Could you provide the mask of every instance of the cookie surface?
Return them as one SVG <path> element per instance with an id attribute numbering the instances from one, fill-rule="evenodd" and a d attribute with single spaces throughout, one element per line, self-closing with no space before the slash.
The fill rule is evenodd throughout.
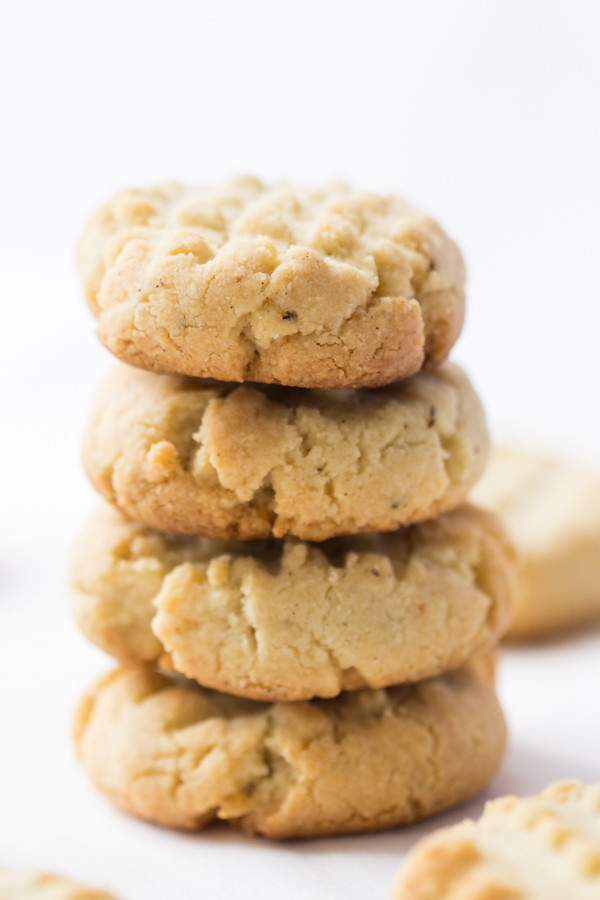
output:
<path id="1" fill-rule="evenodd" d="M 488 468 L 471 496 L 477 502 L 495 511 L 501 518 L 520 555 L 519 571 L 520 585 L 510 636 L 516 639 L 536 638 L 571 629 L 600 618 L 600 474 L 538 454 L 509 448 L 496 448 L 493 453 Z"/>
<path id="2" fill-rule="evenodd" d="M 504 797 L 487 804 L 483 815 L 477 822 L 469 820 L 435 833 L 416 845 L 402 870 L 395 894 L 395 900 L 535 900 L 594 900 L 600 897 L 600 785 L 586 786 L 573 782 L 562 782 L 551 786 L 539 796 L 526 798 Z"/>
<path id="3" fill-rule="evenodd" d="M 102 891 L 88 888 L 56 875 L 41 872 L 17 871 L 0 869 L 0 900 L 115 900 L 112 896 Z"/>
<path id="4" fill-rule="evenodd" d="M 347 692 L 334 699 L 295 703 L 264 704 L 206 690 L 188 682 L 184 684 L 148 670 L 117 669 L 100 681 L 81 702 L 75 718 L 75 741 L 79 757 L 93 782 L 122 808 L 145 819 L 185 829 L 200 829 L 218 817 L 247 831 L 275 838 L 302 837 L 373 830 L 414 821 L 468 799 L 484 787 L 498 766 L 505 743 L 505 723 L 493 690 L 490 660 L 484 659 L 463 669 L 418 684 L 375 691 Z"/>
<path id="5" fill-rule="evenodd" d="M 76 543 L 72 567 L 74 614 L 81 628 L 91 640 L 127 664 L 148 663 L 183 674 L 210 688 L 260 700 L 295 700 L 335 696 L 342 691 L 365 687 L 376 688 L 420 680 L 463 665 L 471 657 L 492 651 L 508 625 L 516 583 L 512 552 L 495 517 L 467 505 L 433 521 L 391 533 L 339 538 L 317 545 L 293 541 L 238 543 L 193 537 L 170 537 L 132 522 L 107 505 L 92 517 Z"/>
<path id="6" fill-rule="evenodd" d="M 460 504 L 484 468 L 489 442 L 480 402 L 463 372 L 448 362 L 436 370 L 375 391 L 309 391 L 260 386 L 236 386 L 172 376 L 159 376 L 120 365 L 101 389 L 87 432 L 83 455 L 87 472 L 98 491 L 129 516 L 157 530 L 243 540 L 292 535 L 317 542 L 341 534 L 393 530 L 403 525 L 433 517 Z"/>
<path id="7" fill-rule="evenodd" d="M 161 373 L 176 373 L 234 381 L 272 382 L 303 387 L 351 387 L 384 385 L 445 359 L 460 331 L 464 314 L 464 267 L 458 249 L 434 221 L 396 197 L 361 194 L 337 183 L 314 191 L 284 185 L 268 188 L 255 179 L 243 176 L 217 188 L 186 188 L 176 184 L 120 192 L 94 214 L 80 244 L 78 258 L 87 298 L 99 321 L 98 334 L 108 348 L 126 362 Z"/>

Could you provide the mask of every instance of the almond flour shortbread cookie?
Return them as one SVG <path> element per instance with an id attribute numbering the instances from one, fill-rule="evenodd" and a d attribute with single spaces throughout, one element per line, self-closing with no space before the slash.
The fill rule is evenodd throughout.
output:
<path id="1" fill-rule="evenodd" d="M 505 723 L 493 690 L 492 662 L 486 658 L 463 669 L 415 685 L 344 693 L 332 700 L 266 704 L 214 692 L 146 670 L 117 669 L 101 680 L 81 702 L 74 727 L 77 752 L 92 781 L 121 807 L 145 819 L 185 829 L 200 829 L 218 817 L 251 832 L 279 839 L 373 830 L 414 821 L 466 800 L 483 788 L 498 767 L 505 743 Z"/>
<path id="2" fill-rule="evenodd" d="M 418 843 L 410 855 L 402 872 L 394 896 L 396 900 L 597 900 L 600 896 L 600 784 L 588 787 L 574 782 L 563 782 L 551 786 L 539 796 L 526 798 L 506 797 L 488 803 L 482 817 L 477 822 L 467 820 L 453 827 L 441 830 Z"/>
<path id="3" fill-rule="evenodd" d="M 115 900 L 112 896 L 102 891 L 86 887 L 52 874 L 37 872 L 28 872 L 0 869 L 0 900 Z"/>
<path id="4" fill-rule="evenodd" d="M 514 620 L 509 633 L 515 639 L 535 638 L 570 629 L 600 618 L 600 474 L 534 453 L 510 449 L 495 449 L 489 466 L 472 497 L 498 513 L 520 552 L 519 576 L 520 586 Z"/>
<path id="5" fill-rule="evenodd" d="M 155 372 L 184 374 L 230 381 L 253 381 L 322 388 L 378 386 L 410 375 L 445 358 L 460 332 L 464 311 L 464 269 L 459 250 L 432 219 L 397 198 L 359 193 L 337 183 L 312 191 L 285 185 L 269 188 L 246 176 L 216 188 L 186 188 L 175 184 L 118 193 L 92 217 L 79 247 L 79 265 L 89 302 L 99 320 L 98 333 L 105 345 L 124 361 Z"/>
<path id="6" fill-rule="evenodd" d="M 285 701 L 335 696 L 341 691 L 367 687 L 374 688 L 420 680 L 463 665 L 470 657 L 492 650 L 508 625 L 516 582 L 512 552 L 494 516 L 468 506 L 429 522 L 390 533 L 336 539 L 317 545 L 291 541 L 228 543 L 197 537 L 171 537 L 135 524 L 108 506 L 92 517 L 76 544 L 73 562 L 74 612 L 79 625 L 91 640 L 126 663 L 148 663 L 180 673 L 214 689 L 256 699 Z"/>
<path id="7" fill-rule="evenodd" d="M 460 504 L 483 470 L 489 447 L 482 406 L 462 370 L 448 363 L 435 370 L 375 391 L 328 392 L 203 382 L 178 376 L 158 376 L 121 365 L 102 387 L 87 433 L 83 458 L 89 476 L 99 492 L 128 515 L 158 530 L 243 540 L 291 535 L 308 540 L 323 540 L 341 534 L 389 530 L 435 516 Z"/>

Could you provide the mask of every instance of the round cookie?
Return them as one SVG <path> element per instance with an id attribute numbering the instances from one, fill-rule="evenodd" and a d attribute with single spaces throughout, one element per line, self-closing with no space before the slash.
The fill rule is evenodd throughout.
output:
<path id="1" fill-rule="evenodd" d="M 56 875 L 40 872 L 35 872 L 0 869 L 0 900 L 115 900 L 112 896 L 103 891 L 85 887 Z"/>
<path id="2" fill-rule="evenodd" d="M 563 633 L 586 624 L 600 621 L 600 473 L 537 453 L 517 448 L 494 448 L 488 467 L 472 496 L 499 515 L 519 552 L 519 590 L 509 637 L 516 640 L 530 640 Z"/>
<path id="3" fill-rule="evenodd" d="M 561 782 L 551 786 L 538 796 L 525 798 L 503 797 L 486 804 L 484 814 L 478 821 L 466 820 L 455 826 L 436 832 L 418 843 L 411 852 L 401 873 L 394 896 L 395 900 L 529 900 L 594 900 L 600 897 L 600 784 L 585 786 L 576 782 Z"/>
<path id="4" fill-rule="evenodd" d="M 396 197 L 358 193 L 339 183 L 311 191 L 284 184 L 268 188 L 252 177 L 242 177 L 215 188 L 187 188 L 177 184 L 120 192 L 94 214 L 79 245 L 78 260 L 89 304 L 99 320 L 98 333 L 104 344 L 122 360 L 145 369 L 239 382 L 253 381 L 322 388 L 381 386 L 444 360 L 461 330 L 464 313 L 464 266 L 458 249 L 433 220 Z"/>
<path id="5" fill-rule="evenodd" d="M 412 822 L 464 801 L 482 789 L 496 771 L 505 745 L 505 723 L 493 689 L 491 662 L 487 660 L 415 685 L 345 693 L 332 700 L 265 704 L 208 691 L 188 682 L 184 684 L 149 670 L 116 669 L 99 682 L 80 703 L 74 723 L 77 753 L 93 782 L 123 809 L 150 821 L 186 829 L 199 829 L 220 818 L 246 831 L 279 839 L 373 830 Z"/>
<path id="6" fill-rule="evenodd" d="M 464 372 L 448 362 L 436 370 L 377 390 L 323 391 L 203 382 L 179 376 L 159 376 L 120 365 L 100 391 L 86 435 L 83 460 L 92 482 L 103 496 L 131 517 L 159 530 L 238 540 L 290 536 L 319 541 L 341 534 L 389 530 L 433 517 L 460 504 L 484 468 L 488 450 L 488 439 L 482 407 Z"/>
<path id="7" fill-rule="evenodd" d="M 77 540 L 72 565 L 75 616 L 84 633 L 95 643 L 127 664 L 149 663 L 185 675 L 210 688 L 260 700 L 286 701 L 335 696 L 342 691 L 365 687 L 376 688 L 420 680 L 463 665 L 470 658 L 490 651 L 499 641 L 509 622 L 515 585 L 513 554 L 495 517 L 468 505 L 434 520 L 395 532 L 339 538 L 317 545 L 291 541 L 228 543 L 205 538 L 167 536 L 130 521 L 109 506 L 97 511 Z"/>

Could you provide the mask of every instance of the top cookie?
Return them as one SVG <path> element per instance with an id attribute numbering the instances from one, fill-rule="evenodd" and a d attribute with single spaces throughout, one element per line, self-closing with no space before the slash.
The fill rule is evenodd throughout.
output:
<path id="1" fill-rule="evenodd" d="M 420 842 L 412 852 L 401 875 L 394 900 L 568 900 L 597 900 L 600 896 L 600 785 L 586 786 L 576 782 L 563 782 L 552 785 L 539 796 L 526 798 L 506 797 L 487 803 L 483 817 L 478 821 L 466 820 L 456 826 L 441 830 Z"/>
<path id="2" fill-rule="evenodd" d="M 119 192 L 92 216 L 79 246 L 78 261 L 89 304 L 99 320 L 98 335 L 109 350 L 128 363 L 160 373 L 177 373 L 237 382 L 250 381 L 323 388 L 379 386 L 408 376 L 444 360 L 459 334 L 464 316 L 464 268 L 459 250 L 432 219 L 396 197 L 359 193 L 337 182 L 313 191 L 284 184 L 268 188 L 252 177 L 240 177 L 216 188 L 187 188 L 176 184 Z"/>

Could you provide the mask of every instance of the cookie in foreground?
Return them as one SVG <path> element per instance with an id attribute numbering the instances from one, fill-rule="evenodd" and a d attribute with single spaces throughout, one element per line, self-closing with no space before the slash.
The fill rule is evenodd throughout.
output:
<path id="1" fill-rule="evenodd" d="M 518 449 L 495 448 L 483 477 L 471 496 L 477 502 L 495 511 L 501 518 L 519 553 L 519 573 L 520 587 L 509 637 L 517 639 L 530 639 L 563 632 L 600 619 L 600 473 L 536 453 Z"/>
<path id="2" fill-rule="evenodd" d="M 504 719 L 493 689 L 493 661 L 487 658 L 456 671 L 418 684 L 374 691 L 347 692 L 332 700 L 266 704 L 217 693 L 146 670 L 115 669 L 92 688 L 79 705 L 75 719 L 75 744 L 80 759 L 92 781 L 120 807 L 146 820 L 195 831 L 220 818 L 245 831 L 282 839 L 370 831 L 413 822 L 460 803 L 478 793 L 488 783 L 500 763 L 506 740 Z"/>
<path id="3" fill-rule="evenodd" d="M 160 373 L 177 373 L 237 382 L 253 381 L 322 388 L 376 386 L 400 379 L 444 360 L 461 330 L 464 313 L 464 266 L 458 249 L 433 220 L 396 197 L 361 193 L 337 183 L 313 191 L 284 184 L 269 188 L 249 176 L 213 188 L 187 188 L 174 183 L 118 193 L 92 216 L 79 246 L 78 259 L 88 301 L 98 320 L 98 334 L 105 345 L 125 362 Z"/>
<path id="4" fill-rule="evenodd" d="M 455 826 L 436 832 L 417 844 L 410 854 L 401 872 L 393 900 L 597 900 L 600 896 L 600 784 L 585 786 L 576 782 L 563 782 L 552 785 L 538 796 L 525 798 L 505 797 L 489 802 L 479 821 L 466 820 Z"/>
<path id="5" fill-rule="evenodd" d="M 103 891 L 86 887 L 53 874 L 38 872 L 11 870 L 0 868 L 0 900 L 114 900 L 113 896 Z"/>
<path id="6" fill-rule="evenodd" d="M 120 364 L 102 386 L 87 431 L 83 455 L 86 470 L 98 492 L 130 517 L 158 530 L 238 540 L 291 536 L 320 541 L 341 534 L 390 530 L 433 517 L 460 504 L 483 471 L 488 451 L 488 437 L 481 403 L 462 369 L 447 362 L 435 370 L 377 390 L 311 391 L 273 386 L 222 384 L 175 376 L 160 376 Z"/>
<path id="7" fill-rule="evenodd" d="M 493 650 L 509 624 L 516 584 L 513 550 L 494 515 L 466 505 L 437 519 L 394 532 L 338 538 L 316 545 L 297 541 L 231 542 L 188 536 L 171 536 L 140 526 L 106 504 L 93 515 L 77 540 L 72 561 L 73 610 L 78 624 L 92 641 L 128 665 L 148 663 L 195 679 L 204 686 L 259 700 L 286 701 L 335 696 L 343 690 L 381 687 L 420 680 L 463 665 L 472 657 Z"/>

